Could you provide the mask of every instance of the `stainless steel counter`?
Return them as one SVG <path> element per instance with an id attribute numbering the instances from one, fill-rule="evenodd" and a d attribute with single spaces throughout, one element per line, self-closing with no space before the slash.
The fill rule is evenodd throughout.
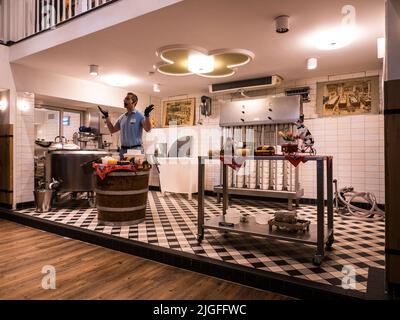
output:
<path id="1" fill-rule="evenodd" d="M 317 181 L 317 224 L 311 224 L 309 232 L 303 233 L 293 234 L 280 231 L 270 231 L 268 226 L 261 226 L 252 219 L 245 223 L 235 224 L 233 227 L 221 226 L 220 222 L 225 220 L 225 215 L 229 205 L 228 200 L 229 191 L 228 186 L 228 165 L 226 161 L 222 164 L 223 168 L 223 180 L 222 184 L 223 192 L 223 208 L 221 216 L 212 218 L 206 221 L 204 217 L 204 199 L 205 177 L 205 166 L 206 160 L 216 158 L 202 157 L 198 157 L 198 234 L 197 238 L 200 243 L 204 237 L 204 232 L 205 228 L 215 229 L 221 231 L 239 233 L 278 239 L 316 245 L 317 249 L 315 254 L 312 260 L 315 265 L 320 265 L 325 255 L 325 244 L 327 249 L 331 248 L 334 241 L 333 197 L 332 156 L 305 156 L 305 161 L 316 161 Z M 325 225 L 324 177 L 324 164 L 326 165 L 327 208 L 327 225 Z M 276 156 L 258 157 L 254 157 L 248 158 L 254 160 L 286 160 L 286 156 L 281 155 Z"/>

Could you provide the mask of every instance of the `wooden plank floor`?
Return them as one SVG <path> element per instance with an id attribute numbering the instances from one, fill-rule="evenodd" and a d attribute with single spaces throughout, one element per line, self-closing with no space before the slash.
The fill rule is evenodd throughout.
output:
<path id="1" fill-rule="evenodd" d="M 101 247 L 70 239 L 3 220 L 0 220 L 0 299 L 200 299 L 270 299 L 278 300 L 288 298 L 278 295 L 177 268 Z M 56 270 L 56 290 L 44 290 L 41 285 L 43 276 L 41 268 L 46 265 L 54 266 Z"/>

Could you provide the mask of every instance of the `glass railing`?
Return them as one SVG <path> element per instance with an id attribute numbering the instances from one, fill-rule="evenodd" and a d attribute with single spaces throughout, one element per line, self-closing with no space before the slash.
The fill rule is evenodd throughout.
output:
<path id="1" fill-rule="evenodd" d="M 0 42 L 11 44 L 36 34 L 56 27 L 56 26 L 88 12 L 110 3 L 119 0 L 0 0 Z"/>

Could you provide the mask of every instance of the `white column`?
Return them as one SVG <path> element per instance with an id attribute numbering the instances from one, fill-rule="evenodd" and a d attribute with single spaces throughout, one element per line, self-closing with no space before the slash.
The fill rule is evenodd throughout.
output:
<path id="1" fill-rule="evenodd" d="M 62 3 L 61 4 L 62 10 L 61 8 L 62 12 L 62 20 L 63 22 L 66 18 L 67 14 L 66 4 L 65 0 L 61 0 Z"/>
<path id="2" fill-rule="evenodd" d="M 16 152 L 14 160 L 15 169 L 14 174 L 14 179 L 17 183 L 14 189 L 17 203 L 20 203 L 33 201 L 34 179 L 34 150 L 35 146 L 34 139 L 34 95 L 32 94 L 17 92 L 16 99 L 17 99 L 16 112 L 16 123 L 14 131 L 14 148 Z"/>
<path id="3" fill-rule="evenodd" d="M 56 23 L 58 24 L 61 20 L 61 15 L 62 11 L 61 4 L 62 1 L 61 0 L 57 0 L 56 16 Z"/>
<path id="4" fill-rule="evenodd" d="M 69 3 L 69 10 L 68 8 L 69 11 L 68 18 L 71 18 L 72 16 L 72 1 L 73 1 L 75 0 L 70 0 Z"/>
<path id="5" fill-rule="evenodd" d="M 87 0 L 75 0 L 75 4 L 76 6 L 75 15 L 77 15 L 87 11 L 88 9 L 88 5 Z"/>
<path id="6" fill-rule="evenodd" d="M 9 40 L 14 41 L 20 40 L 19 39 L 19 33 L 18 29 L 19 27 L 19 23 L 22 19 L 21 20 L 18 13 L 18 9 L 20 2 L 8 0 L 9 12 L 8 11 L 9 17 L 8 15 L 9 35 Z"/>
<path id="7" fill-rule="evenodd" d="M 26 15 L 25 17 L 26 25 L 25 32 L 25 36 L 27 36 L 31 35 L 35 33 L 35 0 L 25 0 L 25 11 Z"/>

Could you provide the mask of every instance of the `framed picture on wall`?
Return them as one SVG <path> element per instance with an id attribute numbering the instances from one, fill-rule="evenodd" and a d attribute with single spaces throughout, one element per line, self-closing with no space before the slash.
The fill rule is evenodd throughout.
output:
<path id="1" fill-rule="evenodd" d="M 341 116 L 350 115 L 373 114 L 379 113 L 380 106 L 379 85 L 379 76 L 374 76 L 372 77 L 368 77 L 319 83 L 317 85 L 317 113 L 321 116 Z"/>
<path id="2" fill-rule="evenodd" d="M 187 98 L 189 99 L 173 100 L 163 101 L 163 121 L 162 126 L 167 127 L 171 125 L 178 126 L 190 126 L 194 125 L 195 117 L 195 98 Z"/>

